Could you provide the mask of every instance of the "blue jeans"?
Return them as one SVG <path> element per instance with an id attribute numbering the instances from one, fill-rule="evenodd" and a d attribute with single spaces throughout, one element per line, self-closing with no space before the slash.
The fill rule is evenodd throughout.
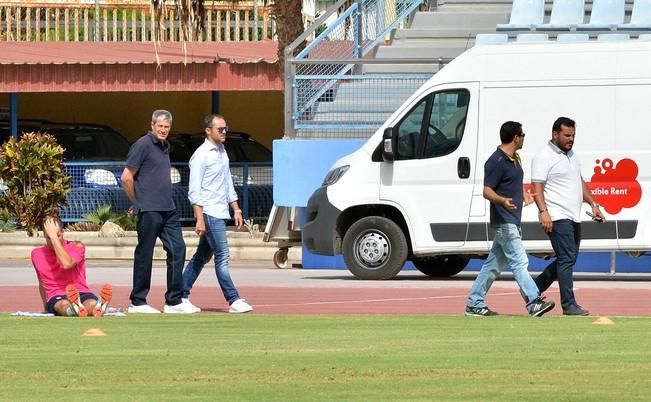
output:
<path id="1" fill-rule="evenodd" d="M 192 287 L 202 270 L 205 264 L 214 256 L 215 271 L 217 279 L 225 299 L 230 304 L 240 298 L 233 282 L 228 268 L 229 250 L 227 241 L 225 220 L 204 214 L 204 219 L 206 228 L 206 232 L 200 239 L 197 249 L 183 272 L 183 297 L 188 298 Z"/>
<path id="2" fill-rule="evenodd" d="M 519 286 L 527 308 L 539 297 L 539 292 L 534 281 L 528 273 L 528 258 L 522 242 L 520 228 L 516 224 L 507 223 L 492 226 L 495 230 L 495 236 L 491 250 L 478 275 L 472 286 L 467 303 L 468 307 L 486 307 L 485 298 L 488 291 L 505 266 L 509 265 Z"/>
<path id="3" fill-rule="evenodd" d="M 556 257 L 535 280 L 539 290 L 543 292 L 548 289 L 554 280 L 558 280 L 560 291 L 561 303 L 563 310 L 576 304 L 576 301 L 573 290 L 573 268 L 576 262 L 578 256 L 581 237 L 581 225 L 568 219 L 553 221 L 552 231 L 549 236 Z"/>
<path id="4" fill-rule="evenodd" d="M 182 234 L 182 227 L 176 211 L 167 211 L 161 212 L 153 211 L 139 212 L 137 225 L 138 243 L 135 249 L 134 256 L 133 288 L 130 295 L 132 305 L 144 305 L 151 286 L 152 262 L 155 244 L 159 236 L 167 255 L 167 290 L 165 294 L 165 301 L 167 305 L 175 305 L 181 303 L 182 288 L 183 286 L 182 273 L 186 249 Z"/>

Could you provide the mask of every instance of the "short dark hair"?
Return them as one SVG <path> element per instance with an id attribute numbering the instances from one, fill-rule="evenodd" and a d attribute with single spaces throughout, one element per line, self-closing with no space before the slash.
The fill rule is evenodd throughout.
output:
<path id="1" fill-rule="evenodd" d="M 204 119 L 204 129 L 209 128 L 212 126 L 212 123 L 215 118 L 217 118 L 225 121 L 225 119 L 222 115 L 218 114 L 209 114 L 211 115 L 207 115 Z"/>
<path id="2" fill-rule="evenodd" d="M 518 122 L 512 121 L 508 121 L 503 123 L 500 129 L 500 137 L 502 144 L 506 144 L 511 143 L 516 135 L 522 135 L 522 124 Z"/>
<path id="3" fill-rule="evenodd" d="M 561 131 L 561 126 L 567 126 L 565 127 L 575 128 L 575 121 L 569 118 L 565 117 L 560 117 L 553 123 L 552 130 L 552 131 L 557 132 Z"/>

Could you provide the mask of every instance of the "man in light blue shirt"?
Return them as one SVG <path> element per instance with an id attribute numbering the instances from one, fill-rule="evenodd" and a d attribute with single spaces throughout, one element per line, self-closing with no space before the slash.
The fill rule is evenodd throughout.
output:
<path id="1" fill-rule="evenodd" d="M 192 287 L 204 266 L 213 255 L 217 279 L 226 300 L 229 304 L 229 313 L 245 313 L 252 310 L 251 306 L 241 299 L 230 276 L 228 267 L 229 253 L 226 232 L 226 220 L 231 219 L 229 207 L 233 209 L 235 226 L 239 229 L 243 224 L 242 212 L 238 205 L 238 199 L 234 188 L 229 165 L 229 159 L 224 144 L 228 127 L 223 116 L 212 113 L 204 119 L 204 129 L 206 136 L 204 143 L 195 151 L 190 160 L 189 199 L 192 205 L 196 219 L 196 232 L 200 237 L 198 247 L 183 272 L 183 303 L 199 311 L 200 309 L 189 302 L 189 295 Z"/>

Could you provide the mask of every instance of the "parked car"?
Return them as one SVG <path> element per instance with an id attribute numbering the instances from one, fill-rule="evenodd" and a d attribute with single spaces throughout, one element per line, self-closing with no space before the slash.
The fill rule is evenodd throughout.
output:
<path id="1" fill-rule="evenodd" d="M 243 165 L 248 164 L 247 184 L 272 184 L 272 152 L 263 145 L 251 138 L 250 134 L 239 132 L 228 132 L 226 141 L 224 145 L 231 164 L 231 171 L 235 185 L 243 185 Z M 183 133 L 170 135 L 169 141 L 171 146 L 170 154 L 170 158 L 173 163 L 187 163 L 193 153 L 205 140 L 205 135 L 202 133 L 196 133 L 190 134 Z"/>
<path id="2" fill-rule="evenodd" d="M 73 163 L 92 163 L 96 165 L 106 164 L 105 168 L 72 168 L 70 173 L 73 177 L 73 187 L 116 186 L 120 185 L 116 175 L 116 170 L 109 165 L 125 161 L 130 145 L 129 141 L 112 128 L 104 125 L 71 123 L 56 123 L 45 120 L 19 120 L 18 125 L 19 135 L 25 132 L 42 132 L 51 134 L 64 149 L 64 162 Z M 2 142 L 8 140 L 10 136 L 8 122 L 0 121 L 0 138 Z"/>
<path id="3" fill-rule="evenodd" d="M 272 162 L 272 152 L 263 145 L 251 138 L 250 134 L 239 132 L 228 132 L 225 146 L 230 162 Z M 183 133 L 170 135 L 169 139 L 171 146 L 170 159 L 174 162 L 187 162 L 193 153 L 205 140 L 205 135 L 202 133 L 195 133 L 191 134 Z"/>
<path id="4" fill-rule="evenodd" d="M 230 163 L 234 186 L 243 209 L 247 218 L 267 219 L 273 203 L 273 197 L 272 152 L 264 146 L 251 138 L 249 134 L 238 132 L 228 132 L 225 147 Z M 168 138 L 171 146 L 170 157 L 173 164 L 172 178 L 178 188 L 183 189 L 180 193 L 187 192 L 189 170 L 186 165 L 193 153 L 205 140 L 205 135 L 201 132 L 191 134 L 173 134 Z M 186 209 L 187 197 L 175 196 L 177 206 L 182 205 L 181 209 Z M 248 177 L 245 184 L 243 177 Z M 176 168 L 180 169 L 175 172 Z"/>
<path id="5" fill-rule="evenodd" d="M 119 178 L 130 146 L 129 141 L 116 131 L 108 126 L 93 124 L 69 123 L 56 123 L 45 120 L 18 120 L 18 135 L 27 132 L 40 132 L 52 134 L 64 149 L 64 160 L 66 173 L 72 177 L 72 190 L 66 195 L 67 205 L 61 209 L 61 217 L 64 222 L 73 222 L 84 220 L 83 215 L 89 213 L 94 212 L 103 205 L 111 205 L 113 212 L 125 211 L 131 204 L 121 187 Z M 0 142 L 4 142 L 10 138 L 8 121 L 0 121 Z"/>
<path id="6" fill-rule="evenodd" d="M 18 122 L 18 131 L 20 136 L 23 132 L 46 132 L 53 135 L 65 150 L 64 156 L 67 162 L 104 161 L 123 161 L 129 149 L 130 144 L 128 140 L 112 128 L 104 125 L 75 123 L 57 123 L 46 120 L 30 119 L 20 120 Z M 0 120 L 0 144 L 10 139 L 9 122 Z"/>

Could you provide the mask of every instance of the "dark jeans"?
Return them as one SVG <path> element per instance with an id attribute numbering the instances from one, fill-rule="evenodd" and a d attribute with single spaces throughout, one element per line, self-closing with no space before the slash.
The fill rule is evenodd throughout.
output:
<path id="1" fill-rule="evenodd" d="M 578 256 L 581 237 L 581 228 L 580 224 L 567 219 L 563 219 L 553 222 L 553 228 L 549 236 L 553 249 L 556 254 L 556 259 L 546 267 L 544 271 L 535 279 L 536 284 L 541 292 L 547 290 L 554 281 L 558 280 L 560 291 L 562 309 L 565 309 L 576 304 L 573 288 L 573 268 L 576 262 Z"/>
<path id="2" fill-rule="evenodd" d="M 181 303 L 183 283 L 182 274 L 186 249 L 182 234 L 181 224 L 176 211 L 169 211 L 161 212 L 150 211 L 139 213 L 137 225 L 138 243 L 135 249 L 134 256 L 133 288 L 130 296 L 131 304 L 136 305 L 147 304 L 146 300 L 151 285 L 152 261 L 156 240 L 160 237 L 167 255 L 167 290 L 165 294 L 165 301 L 167 305 L 175 305 Z"/>

